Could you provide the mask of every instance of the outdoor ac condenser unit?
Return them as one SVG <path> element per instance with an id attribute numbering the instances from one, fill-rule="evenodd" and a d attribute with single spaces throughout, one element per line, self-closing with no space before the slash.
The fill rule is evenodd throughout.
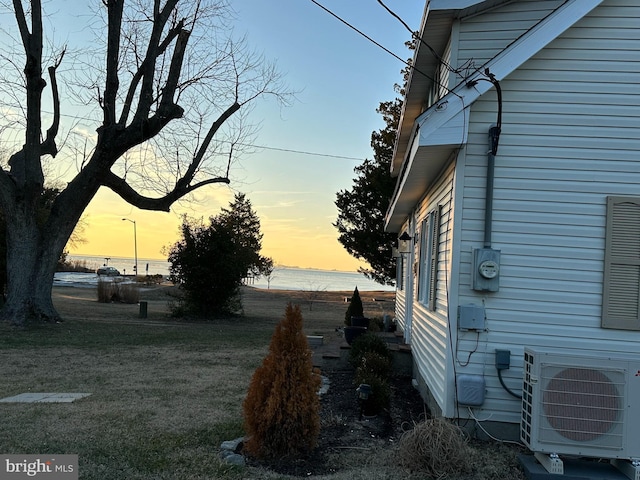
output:
<path id="1" fill-rule="evenodd" d="M 525 348 L 524 360 L 523 407 L 521 426 L 521 440 L 534 452 L 552 454 L 614 459 L 640 459 L 640 358 L 635 360 L 605 356 L 578 355 L 536 350 Z"/>

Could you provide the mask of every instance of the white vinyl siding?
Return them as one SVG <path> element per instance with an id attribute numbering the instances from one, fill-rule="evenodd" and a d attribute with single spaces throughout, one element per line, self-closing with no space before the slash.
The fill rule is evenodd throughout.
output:
<path id="1" fill-rule="evenodd" d="M 530 1 L 519 1 L 513 2 L 483 14 L 466 18 L 461 20 L 458 56 L 458 67 L 464 74 L 479 68 L 509 45 L 515 40 L 564 3 L 564 0 L 557 0 L 541 2 L 536 0 Z"/>
<path id="2" fill-rule="evenodd" d="M 449 332 L 448 320 L 449 300 L 448 290 L 452 266 L 451 261 L 453 218 L 454 162 L 446 168 L 438 180 L 430 187 L 422 201 L 418 204 L 415 214 L 418 223 L 428 219 L 430 213 L 434 213 L 434 236 L 432 244 L 438 254 L 430 271 L 436 286 L 431 298 L 432 306 L 424 305 L 418 301 L 413 304 L 412 313 L 411 347 L 417 371 L 429 386 L 431 394 L 443 411 L 446 407 L 447 390 L 448 386 L 447 375 Z"/>
<path id="3" fill-rule="evenodd" d="M 473 415 L 499 422 L 519 423 L 522 405 L 501 387 L 495 367 L 495 349 L 511 351 L 511 366 L 502 373 L 506 385 L 515 393 L 522 388 L 523 348 L 555 348 L 587 354 L 610 353 L 638 357 L 640 331 L 603 327 L 604 312 L 605 239 L 608 197 L 640 197 L 640 7 L 635 0 L 603 0 L 602 4 L 500 81 L 503 95 L 502 132 L 495 161 L 491 246 L 501 251 L 499 292 L 477 292 L 472 289 L 472 251 L 484 245 L 485 195 L 489 128 L 496 123 L 498 107 L 494 88 L 463 109 L 467 142 L 461 146 L 456 166 L 450 164 L 431 186 L 425 182 L 425 194 L 408 220 L 420 224 L 435 207 L 441 207 L 435 310 L 429 309 L 415 292 L 399 292 L 399 303 L 410 315 L 412 328 L 411 341 L 416 370 L 445 416 L 468 416 L 466 409 L 456 406 L 455 379 L 458 374 L 482 375 L 486 382 L 485 402 Z M 449 53 L 461 75 L 486 63 L 565 2 L 560 0 L 540 1 L 515 0 L 483 13 L 455 22 Z M 457 331 L 457 306 L 472 303 L 485 308 L 485 331 Z M 414 262 L 425 263 L 415 256 L 408 258 L 410 272 Z M 631 293 L 640 289 L 640 278 L 629 288 Z"/>
<path id="4" fill-rule="evenodd" d="M 518 422 L 521 405 L 498 384 L 493 355 L 496 348 L 511 350 L 511 368 L 503 372 L 506 384 L 516 392 L 522 383 L 522 353 L 524 347 L 555 348 L 585 352 L 615 351 L 621 355 L 637 353 L 640 333 L 602 328 L 603 283 L 605 247 L 606 198 L 612 195 L 636 195 L 640 194 L 640 94 L 637 85 L 640 80 L 640 8 L 625 0 L 607 1 L 501 82 L 503 97 L 502 133 L 496 158 L 492 246 L 502 251 L 500 292 L 482 295 L 471 290 L 472 249 L 483 244 L 485 182 L 489 127 L 496 122 L 497 100 L 494 90 L 487 93 L 471 106 L 465 165 L 460 244 L 459 304 L 485 304 L 487 332 L 460 332 L 455 346 L 456 372 L 483 374 L 488 385 L 483 414 L 497 421 Z M 478 56 L 478 52 L 460 53 L 461 57 Z M 459 37 L 465 38 L 465 21 Z M 463 365 L 470 354 L 469 365 Z"/>

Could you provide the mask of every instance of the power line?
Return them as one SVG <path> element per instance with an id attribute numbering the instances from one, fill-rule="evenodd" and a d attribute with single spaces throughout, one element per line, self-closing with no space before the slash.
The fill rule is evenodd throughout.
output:
<path id="1" fill-rule="evenodd" d="M 410 66 L 405 60 L 400 57 L 390 50 L 385 47 L 363 32 L 330 10 L 319 3 L 315 0 L 311 0 L 312 4 L 313 3 L 347 26 L 352 29 L 372 43 L 374 44 L 406 65 Z"/>
<path id="2" fill-rule="evenodd" d="M 278 151 L 292 153 L 314 156 L 325 157 L 330 158 L 351 160 L 364 161 L 364 158 L 345 156 L 341 155 L 313 152 L 297 150 L 277 147 L 259 146 L 260 145 L 243 144 L 239 143 L 238 145 L 253 148 Z"/>
<path id="3" fill-rule="evenodd" d="M 452 91 L 448 86 L 444 85 L 439 81 L 417 68 L 409 62 L 403 59 L 351 24 L 315 0 L 309 0 L 313 3 L 338 20 L 342 23 L 356 32 L 372 43 L 403 63 L 413 71 L 417 72 L 447 91 L 457 96 L 460 96 Z M 413 37 L 417 38 L 418 36 L 414 32 L 409 29 Z"/>
<path id="4" fill-rule="evenodd" d="M 250 148 L 269 150 L 312 156 L 347 160 L 364 161 L 364 158 L 342 155 L 308 151 L 279 147 L 275 147 L 263 145 L 246 144 L 242 143 L 237 143 L 237 145 Z M 95 119 L 90 118 L 77 115 L 72 115 L 60 113 L 60 117 L 65 117 L 75 120 L 95 121 Z M 43 109 L 42 113 L 53 115 L 54 113 Z M 11 106 L 14 108 L 18 108 L 14 104 L 13 106 L 5 103 L 5 105 Z M 222 140 L 222 142 L 230 143 L 232 142 Z"/>
<path id="5" fill-rule="evenodd" d="M 443 59 L 419 34 L 410 28 L 408 24 L 396 13 L 392 10 L 381 0 L 377 0 L 380 5 L 391 15 L 395 18 L 411 33 L 412 37 L 417 40 L 426 47 L 437 60 L 444 64 L 449 71 L 453 73 L 457 73 L 450 64 Z"/>

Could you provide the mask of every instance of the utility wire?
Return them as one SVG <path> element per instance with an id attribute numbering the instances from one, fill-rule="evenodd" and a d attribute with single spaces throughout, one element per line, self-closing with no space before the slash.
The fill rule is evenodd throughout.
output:
<path id="1" fill-rule="evenodd" d="M 305 151 L 290 149 L 258 145 L 244 144 L 238 143 L 238 145 L 253 148 L 278 151 L 292 153 L 314 156 L 325 157 L 330 158 L 351 160 L 364 161 L 363 158 L 323 153 Z"/>
<path id="2" fill-rule="evenodd" d="M 274 147 L 263 145 L 246 144 L 242 143 L 236 143 L 237 145 L 250 148 L 278 151 L 289 153 L 294 153 L 304 155 L 329 158 L 349 160 L 360 161 L 364 161 L 365 158 L 342 155 L 308 151 L 292 149 L 280 147 Z M 67 117 L 74 120 L 94 121 L 96 119 L 80 116 L 60 113 L 60 117 Z M 42 113 L 53 115 L 53 112 L 42 110 Z M 17 109 L 17 106 L 4 103 L 3 104 Z M 221 140 L 221 142 L 228 143 L 233 143 L 226 140 Z"/>
<path id="3" fill-rule="evenodd" d="M 363 32 L 324 6 L 319 3 L 315 0 L 309 0 L 313 3 L 338 20 L 347 26 L 352 29 L 372 43 L 374 44 L 403 63 L 409 65 L 405 60 L 400 57 L 390 50 L 385 47 Z"/>
<path id="4" fill-rule="evenodd" d="M 419 34 L 419 32 L 412 30 L 406 22 L 396 13 L 392 10 L 381 0 L 377 0 L 380 5 L 391 15 L 395 18 L 411 33 L 412 37 L 417 40 L 428 49 L 435 58 L 444 65 L 450 72 L 458 74 L 460 73 L 455 69 L 440 55 L 436 52 L 434 48 L 425 41 Z"/>
<path id="5" fill-rule="evenodd" d="M 457 96 L 460 96 L 431 76 L 420 70 L 409 62 L 403 59 L 351 24 L 315 0 L 309 0 L 313 3 L 338 20 L 342 23 L 356 32 L 372 43 L 380 48 L 404 64 L 412 70 L 417 72 L 447 91 Z M 415 35 L 413 31 L 411 35 Z"/>

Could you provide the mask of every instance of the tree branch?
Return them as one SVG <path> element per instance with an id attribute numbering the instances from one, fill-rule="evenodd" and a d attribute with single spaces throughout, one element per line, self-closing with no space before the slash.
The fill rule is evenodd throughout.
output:
<path id="1" fill-rule="evenodd" d="M 20 186 L 29 185 L 29 190 L 32 195 L 37 195 L 44 182 L 44 178 L 40 161 L 41 153 L 41 96 L 45 83 L 42 77 L 42 49 L 43 37 L 41 4 L 40 0 L 31 0 L 31 26 L 32 30 L 30 33 L 21 0 L 13 0 L 13 5 L 25 52 L 25 65 L 24 70 L 26 85 L 26 101 L 27 105 L 26 114 L 25 142 L 22 149 L 11 156 L 9 163 L 13 180 Z"/>
<path id="2" fill-rule="evenodd" d="M 142 85 L 140 89 L 138 107 L 134 116 L 134 122 L 147 118 L 154 100 L 153 90 L 153 86 L 155 75 L 156 60 L 161 43 L 160 40 L 166 24 L 170 17 L 172 12 L 177 4 L 178 0 L 168 0 L 162 10 L 159 9 L 159 3 L 157 0 L 154 9 L 154 15 L 152 32 L 149 41 L 145 57 L 141 66 L 142 76 Z"/>
<path id="3" fill-rule="evenodd" d="M 146 69 L 145 70 L 147 59 L 145 58 L 140 66 L 133 76 L 130 85 L 123 107 L 123 110 L 120 117 L 119 124 L 124 126 L 128 118 L 136 91 Z M 156 58 L 157 58 L 164 53 L 170 44 L 182 30 L 184 26 L 184 22 L 182 19 L 176 26 L 169 31 L 166 38 L 160 45 L 156 53 Z"/>
<path id="4" fill-rule="evenodd" d="M 217 177 L 205 180 L 194 185 L 176 186 L 173 190 L 162 197 L 158 198 L 147 197 L 140 194 L 124 180 L 111 172 L 104 177 L 103 185 L 109 188 L 130 204 L 140 209 L 158 211 L 170 211 L 171 205 L 181 198 L 197 189 L 206 185 L 217 183 L 222 183 L 229 184 L 230 180 L 225 177 Z"/>
<path id="5" fill-rule="evenodd" d="M 103 126 L 115 125 L 116 107 L 116 99 L 119 86 L 118 72 L 120 48 L 120 41 L 124 2 L 123 0 L 110 0 L 106 2 L 108 13 L 107 56 L 106 61 L 106 77 L 103 108 Z"/>
<path id="6" fill-rule="evenodd" d="M 178 185 L 183 184 L 189 184 L 195 175 L 196 172 L 203 160 L 207 150 L 215 134 L 228 118 L 229 118 L 237 111 L 241 108 L 240 104 L 236 102 L 220 115 L 216 121 L 211 126 L 201 145 L 199 147 L 195 155 L 184 176 L 178 181 Z"/>
<path id="7" fill-rule="evenodd" d="M 162 93 L 162 97 L 160 105 L 160 111 L 174 104 L 174 100 L 175 94 L 179 81 L 187 45 L 190 36 L 190 32 L 186 30 L 181 30 L 177 38 L 166 82 Z"/>
<path id="8" fill-rule="evenodd" d="M 14 9 L 16 18 L 19 28 L 24 49 L 26 54 L 29 55 L 29 49 L 31 34 L 30 34 L 26 20 L 25 13 L 22 4 L 21 0 L 13 0 Z"/>
<path id="9" fill-rule="evenodd" d="M 41 155 L 49 154 L 54 158 L 58 152 L 55 140 L 58 132 L 60 120 L 60 101 L 56 75 L 56 71 L 63 59 L 65 53 L 64 49 L 54 66 L 49 66 L 48 71 L 51 83 L 54 115 L 51 126 L 47 131 L 47 134 L 45 139 L 41 145 Z"/>

